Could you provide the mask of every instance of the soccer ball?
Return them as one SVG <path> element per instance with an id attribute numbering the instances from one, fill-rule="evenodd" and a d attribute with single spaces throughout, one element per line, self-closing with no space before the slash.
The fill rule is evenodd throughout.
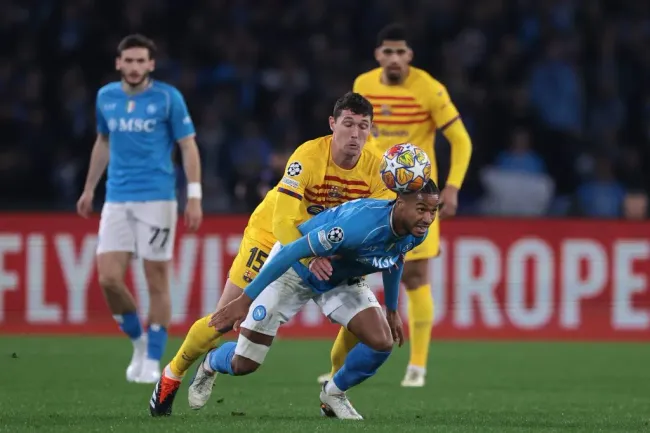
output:
<path id="1" fill-rule="evenodd" d="M 380 173 L 383 181 L 387 188 L 397 193 L 401 193 L 414 192 L 420 190 L 429 181 L 431 174 L 431 163 L 426 153 L 421 149 L 409 143 L 398 144 L 393 146 L 384 153 L 380 166 Z"/>

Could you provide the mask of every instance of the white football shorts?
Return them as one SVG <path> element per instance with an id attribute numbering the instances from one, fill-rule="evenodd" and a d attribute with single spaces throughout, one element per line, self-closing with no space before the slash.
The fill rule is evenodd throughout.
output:
<path id="1" fill-rule="evenodd" d="M 313 292 L 302 280 L 293 269 L 289 270 L 271 284 L 253 301 L 248 314 L 241 327 L 270 336 L 275 336 L 280 326 L 292 319 L 305 304 L 312 300 L 318 305 L 325 316 L 331 321 L 347 328 L 348 324 L 352 318 L 365 309 L 373 307 L 382 308 L 370 287 L 362 280 L 348 281 L 327 292 L 321 294 Z M 280 244 L 276 243 L 266 261 L 265 265 L 269 264 L 279 249 Z"/>
<path id="2" fill-rule="evenodd" d="M 176 227 L 178 217 L 177 212 L 178 206 L 176 201 L 149 201 L 147 202 L 108 202 L 104 204 L 101 214 L 97 250 L 97 254 L 112 252 L 131 252 L 137 257 L 153 261 L 167 261 L 172 259 Z"/>

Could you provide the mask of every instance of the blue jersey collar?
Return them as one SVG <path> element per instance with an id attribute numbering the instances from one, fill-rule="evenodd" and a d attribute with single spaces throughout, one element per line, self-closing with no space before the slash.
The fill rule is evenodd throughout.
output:
<path id="1" fill-rule="evenodd" d="M 122 81 L 120 84 L 120 87 L 124 93 L 125 94 L 130 97 L 132 97 L 143 94 L 153 87 L 154 82 L 153 78 L 149 77 L 147 85 L 140 91 L 136 93 L 130 93 L 125 90 L 124 89 Z"/>
<path id="2" fill-rule="evenodd" d="M 393 204 L 389 213 L 389 224 L 391 231 L 395 238 L 399 238 L 400 237 L 396 232 L 394 228 L 393 222 L 394 210 L 394 204 Z"/>

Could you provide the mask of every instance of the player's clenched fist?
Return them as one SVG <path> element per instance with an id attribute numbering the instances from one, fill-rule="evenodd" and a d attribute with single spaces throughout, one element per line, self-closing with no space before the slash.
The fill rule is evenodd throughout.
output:
<path id="1" fill-rule="evenodd" d="M 77 211 L 79 215 L 85 218 L 89 216 L 92 211 L 92 207 L 94 195 L 93 191 L 84 191 L 79 199 L 77 203 Z"/>
<path id="2" fill-rule="evenodd" d="M 210 327 L 214 327 L 217 331 L 223 334 L 231 329 L 238 331 L 240 323 L 246 318 L 252 300 L 247 295 L 243 294 L 222 308 L 216 311 L 211 317 L 209 324 Z"/>

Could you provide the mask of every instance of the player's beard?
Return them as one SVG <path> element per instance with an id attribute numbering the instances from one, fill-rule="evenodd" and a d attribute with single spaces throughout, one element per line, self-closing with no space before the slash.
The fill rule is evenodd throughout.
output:
<path id="1" fill-rule="evenodd" d="M 393 85 L 401 83 L 402 79 L 402 73 L 401 68 L 395 68 L 397 67 L 387 68 L 389 67 L 385 68 L 385 77 L 389 84 Z"/>
<path id="2" fill-rule="evenodd" d="M 144 83 L 148 82 L 150 74 L 148 72 L 143 74 L 141 78 L 136 82 L 132 81 L 129 77 L 128 74 L 122 73 L 121 72 L 122 80 L 123 82 L 127 84 L 127 85 L 131 90 L 135 90 L 141 88 Z"/>

